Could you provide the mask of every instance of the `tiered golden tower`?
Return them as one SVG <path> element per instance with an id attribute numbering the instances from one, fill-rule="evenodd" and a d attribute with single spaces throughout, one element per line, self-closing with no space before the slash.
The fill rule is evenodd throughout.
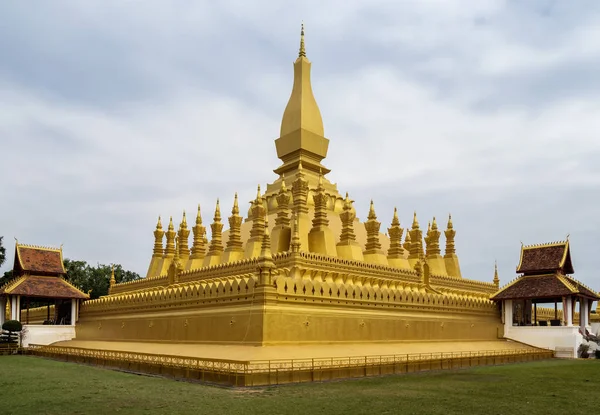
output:
<path id="1" fill-rule="evenodd" d="M 154 246 L 146 279 L 113 285 L 109 296 L 84 303 L 81 313 L 77 339 L 94 339 L 197 342 L 256 345 L 447 339 L 496 339 L 499 322 L 496 309 L 488 296 L 497 289 L 493 283 L 462 279 L 454 244 L 456 232 L 450 219 L 444 235 L 446 239 L 445 256 L 441 255 L 440 240 L 441 232 L 434 217 L 425 237 L 426 253 L 423 244 L 423 235 L 415 211 L 411 229 L 403 232 L 396 208 L 387 235 L 383 235 L 372 200 L 366 222 L 358 220 L 351 198 L 340 196 L 337 187 L 325 177 L 331 172 L 322 163 L 328 152 L 329 140 L 325 137 L 321 114 L 312 91 L 310 76 L 311 64 L 307 57 L 302 27 L 299 55 L 295 61 L 292 93 L 283 115 L 279 137 L 274 142 L 282 164 L 274 171 L 279 177 L 262 192 L 259 186 L 245 222 L 241 217 L 236 193 L 228 223 L 230 228 L 223 232 L 220 207 L 217 200 L 207 252 L 206 229 L 203 225 L 199 207 L 193 234 L 192 248 L 188 248 L 189 232 L 184 214 L 177 233 L 171 217 L 167 231 L 163 232 L 160 217 L 154 232 Z M 128 330 L 120 329 L 126 319 Z"/>

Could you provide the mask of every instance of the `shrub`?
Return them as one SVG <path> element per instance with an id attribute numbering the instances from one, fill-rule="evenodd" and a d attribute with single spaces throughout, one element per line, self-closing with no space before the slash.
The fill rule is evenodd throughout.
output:
<path id="1" fill-rule="evenodd" d="M 595 352 L 595 357 L 596 359 L 600 359 L 600 349 L 596 349 Z"/>
<path id="2" fill-rule="evenodd" d="M 13 320 L 7 320 L 2 326 L 2 330 L 9 333 L 2 333 L 0 337 L 0 341 L 4 342 L 13 343 L 17 343 L 19 338 L 17 334 L 23 330 L 23 326 L 19 321 Z"/>
<path id="3" fill-rule="evenodd" d="M 2 326 L 2 329 L 7 331 L 10 333 L 16 332 L 20 332 L 22 329 L 22 323 L 16 320 L 6 320 Z"/>

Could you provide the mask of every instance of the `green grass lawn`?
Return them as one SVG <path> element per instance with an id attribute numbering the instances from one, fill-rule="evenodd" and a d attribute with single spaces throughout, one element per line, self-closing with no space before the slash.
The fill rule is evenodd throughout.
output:
<path id="1" fill-rule="evenodd" d="M 0 356 L 0 413 L 5 414 L 182 414 L 342 414 L 386 414 L 469 415 L 520 414 L 533 415 L 597 413 L 598 404 L 595 396 L 600 385 L 600 360 L 555 360 L 500 366 L 361 379 L 326 383 L 302 384 L 254 389 L 226 389 L 153 377 L 141 376 L 92 367 L 25 356 Z"/>

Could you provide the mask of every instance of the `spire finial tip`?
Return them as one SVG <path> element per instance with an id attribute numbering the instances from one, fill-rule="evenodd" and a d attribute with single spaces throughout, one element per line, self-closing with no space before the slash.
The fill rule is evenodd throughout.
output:
<path id="1" fill-rule="evenodd" d="M 304 24 L 302 21 L 301 26 L 301 37 L 300 41 L 299 58 L 302 57 L 306 57 L 306 54 L 304 40 Z"/>

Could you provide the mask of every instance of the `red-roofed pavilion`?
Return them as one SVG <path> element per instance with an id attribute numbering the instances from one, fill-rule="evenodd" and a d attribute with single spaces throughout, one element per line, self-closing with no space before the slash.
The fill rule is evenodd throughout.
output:
<path id="1" fill-rule="evenodd" d="M 590 321 L 590 314 L 593 302 L 600 299 L 599 295 L 571 276 L 574 272 L 570 251 L 570 244 L 568 240 L 549 244 L 522 246 L 517 272 L 520 276 L 491 296 L 492 300 L 502 303 L 505 336 L 526 343 L 551 347 L 568 348 L 573 354 L 581 340 L 577 332 L 585 333 Z M 538 318 L 538 304 L 554 304 L 554 318 Z M 577 303 L 579 303 L 579 330 L 573 324 Z M 561 320 L 559 319 L 558 304 L 562 304 Z"/>
<path id="2" fill-rule="evenodd" d="M 25 307 L 26 313 L 23 323 L 29 324 L 29 302 L 44 300 L 54 302 L 54 314 L 50 316 L 50 306 L 48 310 L 47 323 L 58 325 L 74 325 L 77 320 L 80 301 L 90 297 L 65 280 L 66 271 L 63 263 L 62 248 L 52 248 L 24 245 L 17 242 L 15 248 L 15 257 L 13 269 L 13 279 L 0 288 L 0 327 L 4 320 L 6 304 L 10 305 L 10 319 L 22 321 L 21 310 Z"/>

